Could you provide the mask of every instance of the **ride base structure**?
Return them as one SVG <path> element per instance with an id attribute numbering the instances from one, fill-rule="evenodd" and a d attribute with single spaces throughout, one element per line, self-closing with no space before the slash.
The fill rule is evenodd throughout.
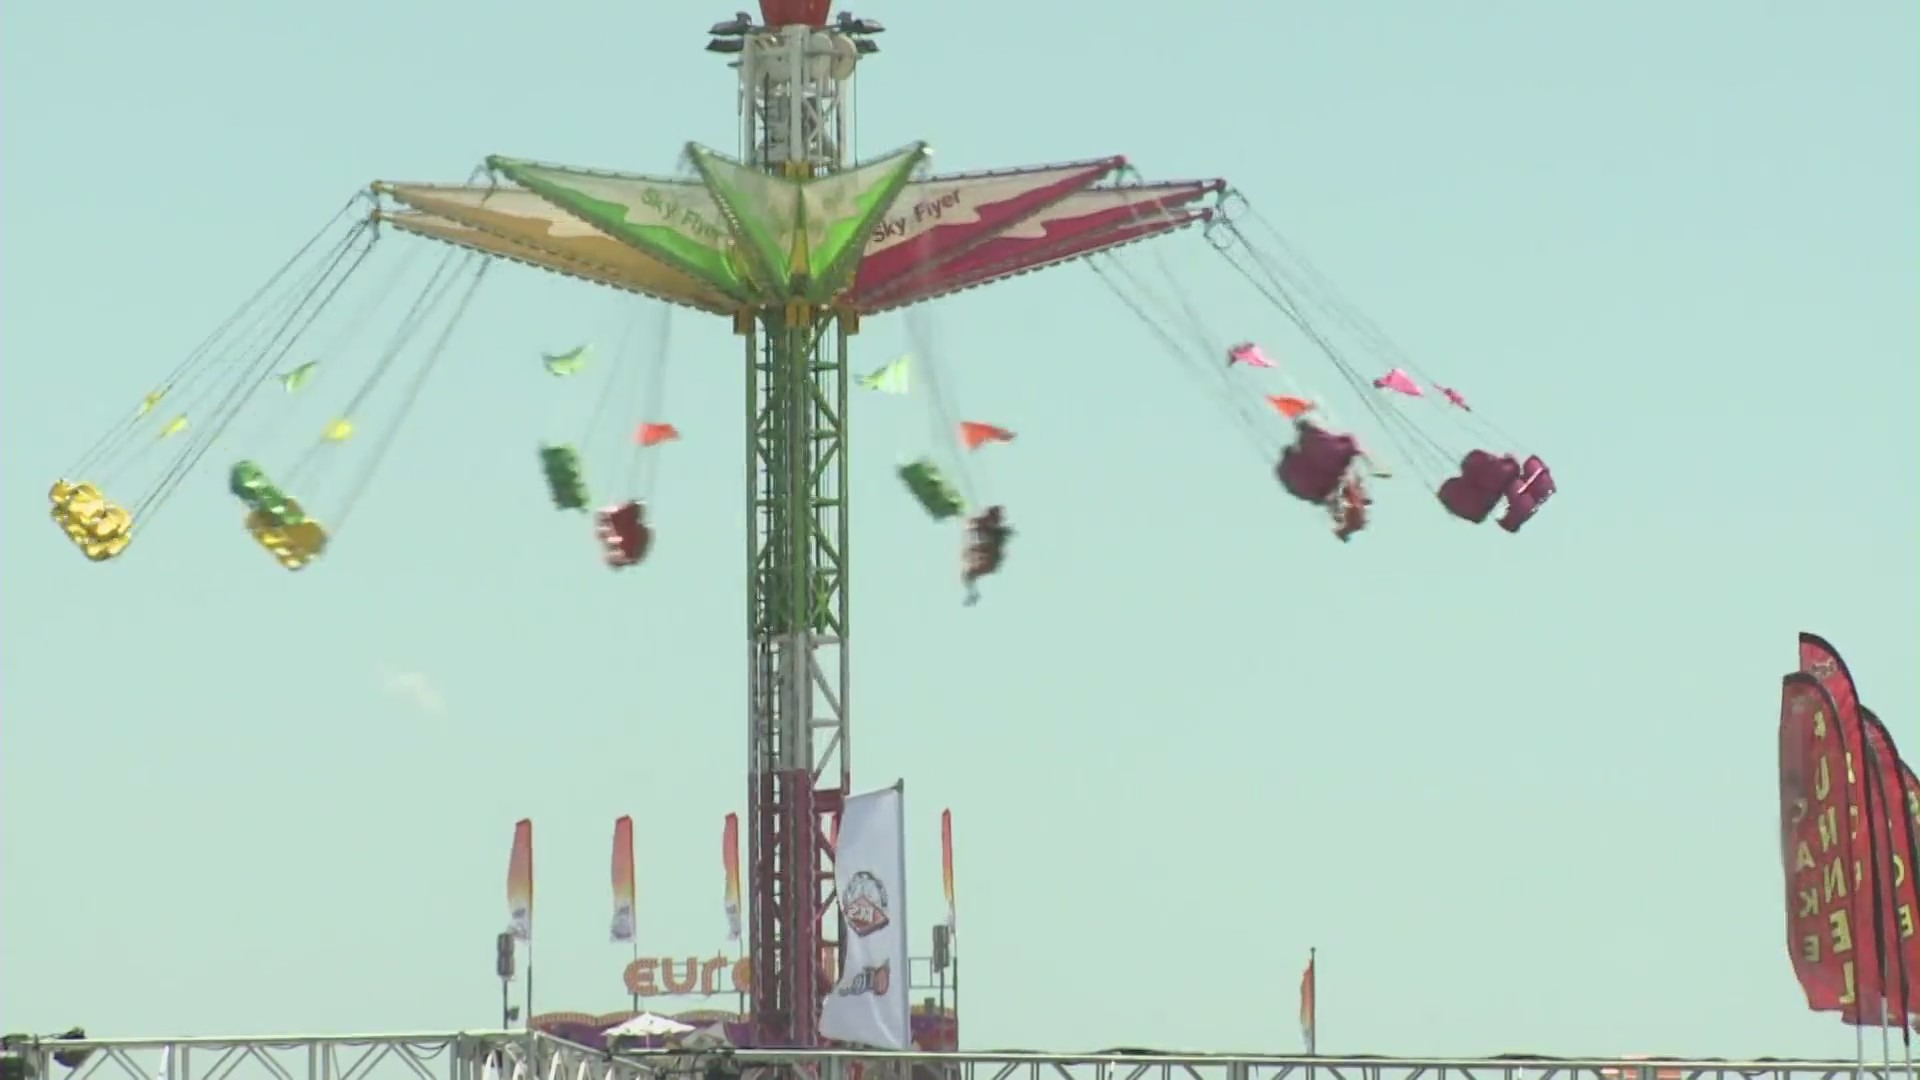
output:
<path id="1" fill-rule="evenodd" d="M 1475 1059 L 1148 1053 L 1129 1051 L 1059 1054 L 1002 1052 L 921 1054 L 813 1050 L 741 1050 L 694 1054 L 648 1051 L 613 1056 L 528 1031 L 325 1036 L 295 1035 L 249 1038 L 11 1041 L 5 1047 L 6 1080 L 800 1080 L 1173 1080 L 1910 1080 L 1915 1072 L 1911 1064 L 1777 1059 L 1574 1059 L 1520 1055 Z"/>

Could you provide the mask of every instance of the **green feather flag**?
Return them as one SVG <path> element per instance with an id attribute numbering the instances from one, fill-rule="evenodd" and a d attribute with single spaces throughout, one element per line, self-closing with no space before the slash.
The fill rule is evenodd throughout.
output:
<path id="1" fill-rule="evenodd" d="M 591 349 L 591 345 L 583 345 L 567 352 L 556 354 L 543 354 L 543 363 L 548 373 L 556 377 L 575 375 L 585 368 Z"/>
<path id="2" fill-rule="evenodd" d="M 864 388 L 892 395 L 904 395 L 910 391 L 910 356 L 904 355 L 860 379 L 860 383 Z"/>
<path id="3" fill-rule="evenodd" d="M 316 372 L 319 366 L 319 361 L 310 361 L 300 365 L 281 375 L 280 380 L 286 393 L 296 393 L 307 384 Z"/>

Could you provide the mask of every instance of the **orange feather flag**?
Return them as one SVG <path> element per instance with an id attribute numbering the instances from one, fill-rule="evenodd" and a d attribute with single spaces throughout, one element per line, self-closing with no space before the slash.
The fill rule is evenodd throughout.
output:
<path id="1" fill-rule="evenodd" d="M 956 926 L 956 917 L 952 815 L 950 809 L 944 809 L 941 816 L 941 838 L 943 885 L 945 899 L 947 908 L 946 925 L 950 933 Z"/>
<path id="2" fill-rule="evenodd" d="M 622 815 L 616 819 L 614 827 L 611 866 L 613 901 L 613 915 L 611 923 L 611 940 L 616 943 L 629 943 L 635 941 L 636 923 L 636 897 L 633 822 L 631 817 Z"/>
<path id="3" fill-rule="evenodd" d="M 742 933 L 742 908 L 739 839 L 739 821 L 737 813 L 729 813 L 724 817 L 723 832 L 723 861 L 724 883 L 723 903 L 728 927 L 728 940 L 739 941 Z"/>
<path id="4" fill-rule="evenodd" d="M 533 869 L 532 824 L 529 819 L 523 819 L 516 823 L 507 880 L 507 893 L 509 916 L 509 929 L 518 940 L 530 940 L 532 927 L 533 888 Z"/>
<path id="5" fill-rule="evenodd" d="M 1296 419 L 1310 411 L 1314 408 L 1313 403 L 1303 398 L 1280 395 L 1269 395 L 1267 399 L 1274 409 L 1288 419 Z"/>
<path id="6" fill-rule="evenodd" d="M 1312 1056 L 1317 1053 L 1316 964 L 1316 950 L 1310 949 L 1308 963 L 1302 975 L 1300 991 L 1300 1009 L 1299 1020 L 1307 1055 Z"/>

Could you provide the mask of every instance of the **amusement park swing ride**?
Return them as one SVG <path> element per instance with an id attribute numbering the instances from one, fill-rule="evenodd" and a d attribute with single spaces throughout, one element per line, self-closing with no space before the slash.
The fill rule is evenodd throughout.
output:
<path id="1" fill-rule="evenodd" d="M 52 486 L 52 517 L 88 560 L 118 561 L 217 444 L 228 454 L 226 479 L 250 541 L 291 572 L 335 559 L 346 523 L 490 268 L 504 262 L 544 270 L 731 322 L 747 379 L 748 486 L 749 940 L 753 1039 L 759 1047 L 821 1046 L 817 1007 L 837 941 L 832 837 L 849 785 L 846 424 L 856 396 L 905 396 L 923 376 L 951 445 L 899 469 L 905 492 L 935 520 L 964 519 L 963 578 L 968 589 L 1000 568 L 1013 528 L 1003 507 L 975 505 L 964 461 L 969 450 L 1014 439 L 1010 429 L 952 414 L 927 355 L 854 372 L 851 348 L 865 321 L 1063 263 L 1087 262 L 1143 325 L 1142 348 L 1172 356 L 1251 442 L 1283 493 L 1321 508 L 1339 541 L 1359 540 L 1381 479 L 1402 467 L 1457 519 L 1519 529 L 1555 491 L 1550 469 L 1451 389 L 1428 376 L 1296 254 L 1239 193 L 1220 180 L 1143 181 L 1122 156 L 991 172 L 929 173 L 929 147 L 917 142 L 864 162 L 852 162 L 851 82 L 884 28 L 815 0 L 761 0 L 758 20 L 745 14 L 712 27 L 708 50 L 729 57 L 740 78 L 739 155 L 687 145 L 688 176 L 653 176 L 490 156 L 482 183 L 379 183 L 355 199 Z M 636 462 L 622 491 L 596 511 L 586 455 L 573 443 L 540 446 L 537 464 L 558 509 L 584 515 L 611 569 L 644 568 L 653 536 L 642 479 L 679 432 L 665 416 L 626 415 Z M 1192 229 L 1268 303 L 1266 344 L 1222 336 L 1200 318 L 1161 255 L 1139 260 L 1120 249 Z M 360 279 L 386 232 L 438 242 L 443 256 L 382 349 L 353 349 L 392 283 L 372 289 L 368 310 L 336 324 L 323 319 Z M 342 357 L 370 354 L 371 367 L 342 400 L 326 397 Z M 598 360 L 577 348 L 543 358 L 550 375 L 575 378 Z M 315 438 L 302 447 L 275 446 L 271 437 L 313 406 Z M 1386 447 L 1365 446 L 1337 410 L 1354 409 Z M 420 359 L 404 359 L 423 333 L 431 342 Z M 1325 557 L 1365 557 L 1362 542 Z"/>

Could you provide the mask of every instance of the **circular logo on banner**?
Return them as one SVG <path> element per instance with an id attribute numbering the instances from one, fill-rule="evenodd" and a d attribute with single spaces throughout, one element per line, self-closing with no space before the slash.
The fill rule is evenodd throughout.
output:
<path id="1" fill-rule="evenodd" d="M 889 925 L 888 898 L 884 884 L 870 872 L 860 871 L 848 881 L 840 896 L 840 906 L 847 925 L 860 937 L 865 937 Z"/>

